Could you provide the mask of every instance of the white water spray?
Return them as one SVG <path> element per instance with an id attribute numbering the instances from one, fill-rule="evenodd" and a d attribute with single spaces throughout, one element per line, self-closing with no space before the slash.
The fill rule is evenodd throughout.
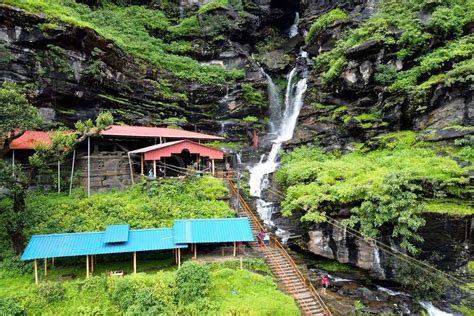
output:
<path id="1" fill-rule="evenodd" d="M 420 301 L 420 305 L 425 309 L 429 316 L 449 316 L 453 315 L 453 314 L 445 312 L 437 308 L 430 302 L 426 302 Z"/>
<path id="2" fill-rule="evenodd" d="M 296 12 L 295 15 L 294 21 L 292 25 L 290 27 L 288 31 L 288 34 L 289 38 L 292 38 L 296 36 L 299 32 L 298 28 L 299 16 L 299 12 Z"/>

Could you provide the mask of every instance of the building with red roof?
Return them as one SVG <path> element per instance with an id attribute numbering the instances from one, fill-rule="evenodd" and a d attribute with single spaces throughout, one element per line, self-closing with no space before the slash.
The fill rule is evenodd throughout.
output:
<path id="1" fill-rule="evenodd" d="M 58 182 L 64 183 L 71 182 L 73 178 L 78 176 L 88 191 L 102 191 L 112 189 L 122 189 L 133 183 L 134 179 L 145 174 L 153 177 L 162 176 L 178 176 L 186 173 L 186 168 L 191 165 L 201 170 L 206 168 L 214 170 L 214 160 L 222 160 L 225 152 L 200 143 L 225 139 L 223 137 L 202 133 L 170 128 L 113 125 L 102 131 L 97 135 L 78 145 L 72 157 L 58 166 Z M 7 158 L 11 158 L 12 163 L 28 164 L 28 158 L 32 151 L 40 144 L 49 145 L 52 141 L 48 132 L 40 131 L 27 131 L 7 144 L 12 154 L 7 154 Z M 168 172 L 157 172 L 164 169 Z"/>

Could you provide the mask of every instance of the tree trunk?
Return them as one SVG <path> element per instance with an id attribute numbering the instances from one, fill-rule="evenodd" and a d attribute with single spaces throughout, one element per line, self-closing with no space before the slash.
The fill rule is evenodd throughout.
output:
<path id="1" fill-rule="evenodd" d="M 20 255 L 24 251 L 25 243 L 26 239 L 23 233 L 26 218 L 26 210 L 25 193 L 22 189 L 20 192 L 17 192 L 12 195 L 13 205 L 13 216 L 12 220 L 8 226 L 7 231 L 10 238 L 12 244 L 12 248 L 15 254 Z"/>

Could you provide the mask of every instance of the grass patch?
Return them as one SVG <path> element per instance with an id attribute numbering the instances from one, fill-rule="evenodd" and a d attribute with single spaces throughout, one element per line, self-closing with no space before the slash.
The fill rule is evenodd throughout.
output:
<path id="1" fill-rule="evenodd" d="M 431 213 L 446 214 L 458 216 L 467 216 L 474 215 L 474 205 L 468 201 L 459 199 L 436 199 L 434 200 L 428 200 L 424 203 L 425 207 L 425 212 Z"/>
<path id="2" fill-rule="evenodd" d="M 319 260 L 321 261 L 314 261 L 313 263 L 316 267 L 326 271 L 329 272 L 340 272 L 349 273 L 353 272 L 357 269 L 347 264 L 341 263 L 337 261 Z"/>
<path id="3" fill-rule="evenodd" d="M 97 263 L 93 278 L 84 279 L 84 264 L 57 266 L 48 270 L 48 282 L 41 281 L 40 287 L 35 287 L 32 274 L 5 278 L 0 268 L 0 277 L 2 284 L 0 291 L 0 299 L 16 303 L 22 311 L 28 314 L 57 315 L 84 314 L 165 314 L 169 315 L 184 314 L 217 314 L 262 315 L 299 315 L 299 310 L 292 298 L 279 291 L 271 276 L 265 276 L 246 270 L 239 270 L 237 260 L 234 268 L 229 263 L 211 264 L 208 295 L 202 295 L 197 302 L 187 304 L 177 303 L 176 297 L 177 291 L 175 279 L 178 270 L 172 259 L 143 261 L 138 259 L 138 275 L 127 275 L 122 278 L 106 278 L 105 270 L 125 270 L 130 272 L 131 261 L 124 261 Z M 258 267 L 263 270 L 270 270 L 261 259 L 244 260 L 244 266 Z M 58 276 L 72 273 L 78 276 L 77 280 L 57 282 Z"/>

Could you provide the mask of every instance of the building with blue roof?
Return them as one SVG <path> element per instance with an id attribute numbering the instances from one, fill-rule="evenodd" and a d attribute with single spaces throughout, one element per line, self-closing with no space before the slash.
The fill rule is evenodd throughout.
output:
<path id="1" fill-rule="evenodd" d="M 126 253 L 133 253 L 133 261 L 134 273 L 136 273 L 136 252 L 167 250 L 175 250 L 175 261 L 180 266 L 181 260 L 180 249 L 185 248 L 190 244 L 194 251 L 194 257 L 196 257 L 196 244 L 209 243 L 234 243 L 234 257 L 235 253 L 236 242 L 249 242 L 254 240 L 248 218 L 227 218 L 225 219 L 197 219 L 175 220 L 173 228 L 166 228 L 131 230 L 128 224 L 111 225 L 106 227 L 106 231 L 39 235 L 32 236 L 21 257 L 23 261 L 34 260 L 35 274 L 35 283 L 38 283 L 37 266 L 37 259 L 45 259 L 45 274 L 47 258 L 71 257 L 78 256 L 86 256 L 86 276 L 89 277 L 89 269 L 93 269 L 93 259 L 95 255 L 100 255 Z"/>

